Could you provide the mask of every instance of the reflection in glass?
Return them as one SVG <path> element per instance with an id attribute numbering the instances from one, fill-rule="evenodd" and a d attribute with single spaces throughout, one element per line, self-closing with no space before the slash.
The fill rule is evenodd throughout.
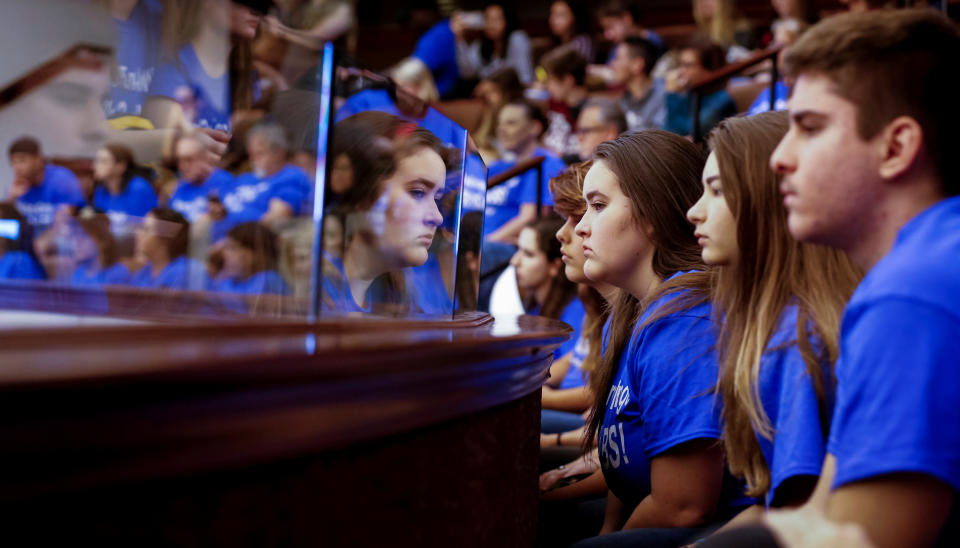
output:
<path id="1" fill-rule="evenodd" d="M 463 182 L 458 240 L 456 275 L 457 312 L 473 311 L 477 310 L 477 299 L 479 288 L 482 225 L 487 181 L 486 168 L 472 141 L 466 155 Z"/>
<path id="2" fill-rule="evenodd" d="M 459 153 L 448 148 L 432 133 L 387 113 L 370 111 L 357 114 L 343 120 L 334 126 L 331 152 L 328 157 L 334 173 L 326 190 L 325 225 L 343 238 L 325 238 L 324 257 L 323 302 L 326 309 L 344 312 L 375 312 L 389 314 L 420 313 L 437 310 L 452 311 L 451 297 L 444 289 L 441 266 L 436 258 L 426 271 L 414 272 L 412 268 L 428 265 L 435 239 L 444 237 L 438 230 L 444 221 L 438 202 L 444 195 L 448 169 L 455 168 Z"/>

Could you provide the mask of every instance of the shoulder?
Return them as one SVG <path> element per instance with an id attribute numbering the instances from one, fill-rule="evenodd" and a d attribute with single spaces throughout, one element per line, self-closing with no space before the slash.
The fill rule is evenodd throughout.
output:
<path id="1" fill-rule="evenodd" d="M 530 39 L 526 32 L 522 30 L 514 30 L 509 37 L 509 47 L 530 47 Z"/>
<path id="2" fill-rule="evenodd" d="M 142 177 L 137 176 L 132 178 L 129 184 L 129 189 L 139 192 L 145 192 L 154 193 L 154 189 L 151 183 Z"/>
<path id="3" fill-rule="evenodd" d="M 56 183 L 74 183 L 79 181 L 73 172 L 67 168 L 53 164 L 47 164 L 45 168 L 45 178 L 49 181 Z"/>

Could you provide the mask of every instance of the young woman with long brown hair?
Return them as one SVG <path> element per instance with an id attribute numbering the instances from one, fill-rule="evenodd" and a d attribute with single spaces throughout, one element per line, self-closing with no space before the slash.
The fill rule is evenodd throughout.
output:
<path id="1" fill-rule="evenodd" d="M 736 520 L 742 522 L 761 515 L 764 507 L 800 505 L 810 496 L 822 466 L 834 392 L 832 366 L 838 355 L 838 334 L 843 308 L 862 275 L 845 253 L 832 248 L 794 241 L 787 228 L 787 213 L 779 188 L 780 178 L 769 169 L 769 158 L 789 127 L 787 113 L 778 112 L 725 120 L 709 135 L 711 153 L 703 173 L 703 195 L 687 214 L 695 226 L 705 263 L 716 266 L 711 298 L 719 331 L 718 345 L 721 368 L 719 387 L 723 402 L 724 443 L 731 472 L 746 479 L 748 494 L 764 501 Z"/>
<path id="2" fill-rule="evenodd" d="M 700 148 L 683 138 L 657 129 L 622 136 L 599 146 L 583 187 L 587 210 L 575 229 L 583 241 L 586 277 L 621 289 L 611 308 L 611 320 L 597 374 L 595 403 L 588 426 L 588 439 L 597 436 L 601 467 L 609 489 L 600 535 L 610 535 L 582 541 L 584 546 L 655 542 L 659 545 L 677 545 L 701 528 L 732 515 L 745 506 L 736 487 L 725 480 L 719 421 L 712 391 L 716 381 L 717 369 L 708 297 L 710 284 L 685 213 L 698 197 L 704 156 Z"/>

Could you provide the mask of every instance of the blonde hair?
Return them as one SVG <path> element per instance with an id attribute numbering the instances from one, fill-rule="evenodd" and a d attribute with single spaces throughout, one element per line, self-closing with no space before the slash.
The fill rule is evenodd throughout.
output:
<path id="1" fill-rule="evenodd" d="M 434 103 L 439 102 L 440 97 L 431 72 L 427 66 L 420 60 L 412 57 L 409 57 L 399 62 L 390 72 L 391 78 L 400 85 L 409 84 L 417 89 L 417 97 L 426 103 Z"/>
<path id="2" fill-rule="evenodd" d="M 769 158 L 788 128 L 788 116 L 783 111 L 725 120 L 710 134 L 708 141 L 717 159 L 726 201 L 736 221 L 739 258 L 736 264 L 716 267 L 712 291 L 715 316 L 719 325 L 718 350 L 721 368 L 718 387 L 723 399 L 724 444 L 731 472 L 746 479 L 749 495 L 760 497 L 771 488 L 770 471 L 762 453 L 757 436 L 773 439 L 776 434 L 762 405 L 758 384 L 762 361 L 786 307 L 794 302 L 798 308 L 795 343 L 805 363 L 819 402 L 819 415 L 824 437 L 829 426 L 825 380 L 832 383 L 832 375 L 827 375 L 838 355 L 838 334 L 843 308 L 863 274 L 843 252 L 825 246 L 796 242 L 787 229 L 787 212 L 779 192 L 779 179 L 768 167 Z"/>

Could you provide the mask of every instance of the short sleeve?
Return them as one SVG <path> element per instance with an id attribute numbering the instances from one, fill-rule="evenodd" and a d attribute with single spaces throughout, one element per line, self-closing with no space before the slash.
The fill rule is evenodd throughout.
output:
<path id="1" fill-rule="evenodd" d="M 549 180 L 559 175 L 562 171 L 566 169 L 566 165 L 560 158 L 552 157 L 546 157 L 542 166 L 542 177 L 541 198 L 543 205 L 553 205 L 553 198 L 549 189 Z"/>
<path id="2" fill-rule="evenodd" d="M 63 168 L 59 168 L 54 172 L 55 182 L 54 187 L 56 190 L 56 203 L 63 203 L 75 206 L 82 206 L 86 204 L 86 201 L 78 179 L 69 169 Z"/>
<path id="3" fill-rule="evenodd" d="M 837 368 L 838 385 L 836 406 L 832 423 L 828 452 L 836 456 L 837 466 L 834 487 L 869 478 L 897 472 L 911 472 L 931 475 L 960 490 L 960 374 L 960 320 L 955 312 L 930 303 L 900 297 L 865 303 L 847 312 L 844 322 L 841 353 Z"/>
<path id="4" fill-rule="evenodd" d="M 157 195 L 150 183 L 141 178 L 133 178 L 130 183 L 130 197 L 128 214 L 141 217 L 146 215 L 153 208 L 157 207 L 158 203 Z"/>
<path id="5" fill-rule="evenodd" d="M 636 365 L 631 382 L 640 387 L 645 455 L 651 458 L 677 445 L 699 438 L 720 439 L 719 416 L 713 393 L 718 371 L 710 318 L 691 315 L 677 314 L 660 320 L 646 328 L 644 337 L 636 349 Z"/>

